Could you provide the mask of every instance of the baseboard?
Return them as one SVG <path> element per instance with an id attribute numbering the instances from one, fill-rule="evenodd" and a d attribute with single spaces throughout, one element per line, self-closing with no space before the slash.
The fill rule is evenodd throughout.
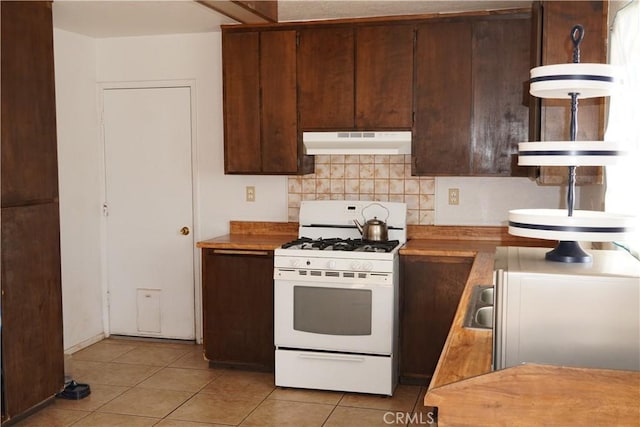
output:
<path id="1" fill-rule="evenodd" d="M 100 333 L 81 342 L 64 350 L 65 355 L 70 355 L 98 342 L 106 338 L 104 333 Z"/>

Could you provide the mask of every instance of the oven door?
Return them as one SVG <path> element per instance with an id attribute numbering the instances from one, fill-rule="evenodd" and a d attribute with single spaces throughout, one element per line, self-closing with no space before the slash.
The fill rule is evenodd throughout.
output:
<path id="1" fill-rule="evenodd" d="M 275 310 L 274 331 L 275 346 L 279 348 L 305 349 L 388 355 L 393 352 L 394 310 L 396 304 L 392 274 L 378 276 L 373 280 L 350 280 L 346 284 L 337 279 L 334 283 L 325 277 L 322 281 L 275 279 L 274 312 Z"/>

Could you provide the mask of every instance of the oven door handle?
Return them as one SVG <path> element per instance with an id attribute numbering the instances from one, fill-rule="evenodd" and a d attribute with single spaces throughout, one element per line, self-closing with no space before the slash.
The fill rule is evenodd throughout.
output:
<path id="1" fill-rule="evenodd" d="M 322 360 L 330 360 L 352 362 L 364 362 L 365 358 L 363 357 L 347 355 L 311 354 L 299 354 L 298 356 L 303 359 Z"/>

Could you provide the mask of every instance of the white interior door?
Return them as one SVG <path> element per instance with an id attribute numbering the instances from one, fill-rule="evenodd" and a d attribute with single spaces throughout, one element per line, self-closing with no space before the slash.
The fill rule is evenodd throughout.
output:
<path id="1" fill-rule="evenodd" d="M 141 88 L 107 89 L 103 90 L 105 162 L 107 287 L 109 295 L 109 326 L 111 334 L 186 339 L 195 339 L 194 296 L 194 260 L 191 143 L 191 102 L 190 87 L 169 87 L 165 88 Z"/>

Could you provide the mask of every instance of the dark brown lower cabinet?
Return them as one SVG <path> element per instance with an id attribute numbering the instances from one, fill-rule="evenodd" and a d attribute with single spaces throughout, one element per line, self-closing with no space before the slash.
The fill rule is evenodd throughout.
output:
<path id="1" fill-rule="evenodd" d="M 463 290 L 471 269 L 473 257 L 448 257 L 407 255 L 401 257 L 400 304 L 400 326 L 399 375 L 401 383 L 406 384 L 428 385 L 434 372 L 453 320 Z"/>
<path id="2" fill-rule="evenodd" d="M 58 202 L 42 204 L 2 208 L 1 216 L 2 302 L 2 411 L 3 421 L 7 421 L 51 398 L 64 387 L 64 368 L 61 285 Z"/>
<path id="3" fill-rule="evenodd" d="M 273 251 L 210 249 L 205 247 L 202 251 L 203 265 L 203 316 L 204 348 L 205 356 L 212 367 L 233 367 L 251 370 L 273 371 L 275 354 L 273 324 Z"/>

